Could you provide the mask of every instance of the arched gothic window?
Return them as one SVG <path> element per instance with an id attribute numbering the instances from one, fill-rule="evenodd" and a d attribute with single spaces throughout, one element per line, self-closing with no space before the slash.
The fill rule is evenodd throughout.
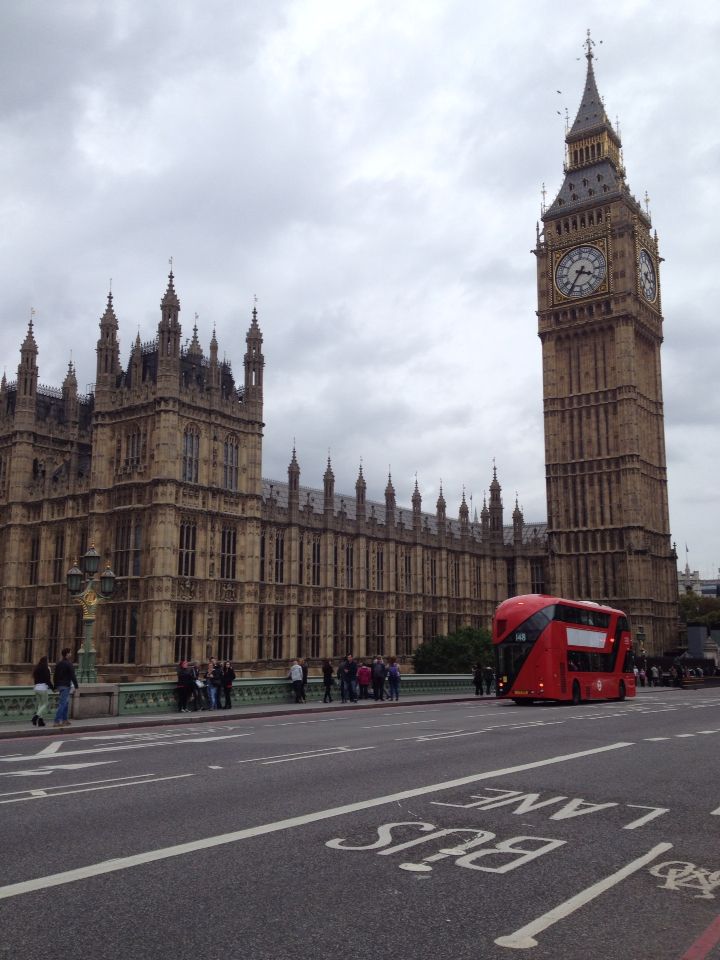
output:
<path id="1" fill-rule="evenodd" d="M 183 450 L 182 481 L 190 483 L 197 483 L 199 474 L 199 452 L 200 440 L 199 433 L 195 427 L 187 427 L 184 432 L 183 439 Z"/>

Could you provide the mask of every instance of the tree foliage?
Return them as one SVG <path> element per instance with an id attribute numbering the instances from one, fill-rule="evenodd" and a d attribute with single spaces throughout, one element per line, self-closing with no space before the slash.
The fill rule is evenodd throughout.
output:
<path id="1" fill-rule="evenodd" d="M 470 673 L 475 664 L 492 665 L 493 657 L 491 636 L 489 631 L 474 629 L 470 627 L 464 627 L 447 636 L 439 636 L 423 643 L 416 649 L 413 655 L 415 673 Z"/>
<path id="2" fill-rule="evenodd" d="M 680 618 L 683 623 L 699 623 L 708 625 L 715 625 L 720 623 L 720 598 L 704 596 L 692 592 L 682 595 L 679 599 Z"/>

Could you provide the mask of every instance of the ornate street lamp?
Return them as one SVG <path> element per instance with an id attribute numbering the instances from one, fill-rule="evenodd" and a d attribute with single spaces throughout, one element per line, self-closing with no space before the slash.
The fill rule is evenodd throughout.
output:
<path id="1" fill-rule="evenodd" d="M 79 680 L 84 683 L 97 683 L 96 652 L 94 645 L 94 629 L 97 604 L 103 601 L 109 600 L 114 592 L 116 578 L 108 563 L 99 579 L 95 579 L 101 559 L 93 543 L 81 559 L 81 570 L 76 563 L 67 573 L 67 588 L 74 600 L 80 604 L 83 614 L 83 643 L 79 653 Z"/>

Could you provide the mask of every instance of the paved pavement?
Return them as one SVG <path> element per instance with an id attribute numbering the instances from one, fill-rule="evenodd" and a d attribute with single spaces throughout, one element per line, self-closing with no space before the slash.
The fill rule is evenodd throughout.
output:
<path id="1" fill-rule="evenodd" d="M 77 719 L 72 720 L 70 726 L 55 729 L 52 724 L 52 712 L 47 716 L 45 728 L 34 727 L 29 719 L 18 722 L 0 723 L 0 740 L 31 737 L 69 736 L 75 733 L 101 732 L 108 730 L 125 730 L 145 727 L 210 723 L 233 719 L 253 719 L 271 716 L 290 716 L 328 712 L 370 710 L 397 709 L 405 705 L 416 705 L 488 700 L 495 701 L 495 696 L 476 697 L 471 694 L 440 694 L 432 695 L 407 696 L 396 702 L 367 700 L 345 705 L 336 700 L 329 704 L 313 701 L 303 705 L 287 704 L 252 705 L 233 707 L 227 710 L 206 710 L 184 714 L 172 713 Z"/>

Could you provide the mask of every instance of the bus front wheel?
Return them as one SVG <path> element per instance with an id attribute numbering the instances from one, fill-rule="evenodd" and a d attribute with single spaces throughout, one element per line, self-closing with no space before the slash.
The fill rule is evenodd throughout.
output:
<path id="1" fill-rule="evenodd" d="M 577 680 L 573 682 L 572 691 L 572 702 L 573 706 L 578 706 L 581 702 L 581 692 L 579 683 Z"/>
<path id="2" fill-rule="evenodd" d="M 626 697 L 626 689 L 624 681 L 621 680 L 619 684 L 618 694 L 618 698 L 620 701 L 624 701 Z"/>

